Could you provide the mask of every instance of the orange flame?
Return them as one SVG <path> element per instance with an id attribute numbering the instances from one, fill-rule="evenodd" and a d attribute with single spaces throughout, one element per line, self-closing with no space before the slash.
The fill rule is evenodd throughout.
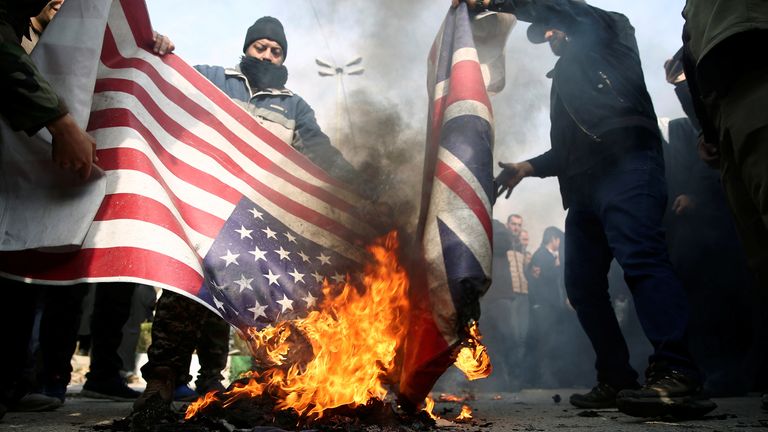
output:
<path id="1" fill-rule="evenodd" d="M 455 420 L 458 421 L 468 421 L 472 419 L 472 409 L 467 405 L 463 405 L 462 408 L 461 412 Z"/>
<path id="2" fill-rule="evenodd" d="M 280 323 L 260 331 L 255 328 L 247 328 L 245 333 L 252 352 L 259 362 L 271 368 L 260 373 L 252 373 L 247 384 L 238 386 L 221 395 L 224 408 L 242 398 L 251 398 L 266 394 L 275 399 L 275 410 L 293 409 L 301 416 L 308 419 L 319 419 L 327 409 L 343 406 L 357 407 L 375 398 L 384 399 L 387 393 L 382 381 L 395 366 L 395 354 L 407 331 L 408 289 L 409 285 L 407 275 L 398 262 L 396 255 L 398 244 L 397 234 L 393 231 L 368 249 L 373 258 L 373 264 L 366 266 L 361 290 L 350 284 L 349 276 L 344 284 L 332 285 L 326 280 L 323 287 L 324 299 L 318 310 L 312 311 L 305 318 Z M 190 405 L 185 418 L 192 418 L 211 402 L 203 400 Z"/>
<path id="3" fill-rule="evenodd" d="M 439 398 L 440 402 L 456 402 L 458 403 L 463 402 L 468 398 L 459 396 L 452 394 L 441 394 Z"/>
<path id="4" fill-rule="evenodd" d="M 461 370 L 470 381 L 488 377 L 492 371 L 492 366 L 486 347 L 481 344 L 482 337 L 477 322 L 471 322 L 469 329 L 469 337 L 465 340 L 454 364 L 457 368 Z"/>
<path id="5" fill-rule="evenodd" d="M 211 391 L 196 401 L 191 403 L 186 410 L 185 419 L 189 419 L 195 416 L 199 412 L 206 407 L 218 400 L 216 395 L 219 391 Z"/>
<path id="6" fill-rule="evenodd" d="M 425 399 L 425 403 L 426 405 L 424 409 L 423 409 L 432 419 L 437 420 L 439 417 L 434 414 L 433 411 L 435 405 L 435 401 L 429 396 Z"/>

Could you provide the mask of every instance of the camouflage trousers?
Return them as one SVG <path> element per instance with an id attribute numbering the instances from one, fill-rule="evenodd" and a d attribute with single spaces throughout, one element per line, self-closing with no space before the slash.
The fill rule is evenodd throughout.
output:
<path id="1" fill-rule="evenodd" d="M 148 363 L 140 369 L 145 379 L 151 379 L 159 367 L 170 367 L 175 373 L 175 386 L 188 383 L 193 379 L 189 373 L 192 354 L 197 351 L 200 367 L 200 371 L 195 383 L 197 389 L 205 389 L 215 382 L 220 382 L 223 378 L 221 372 L 226 366 L 229 347 L 229 324 L 221 318 L 200 304 L 181 295 L 165 290 L 157 303 L 152 329 L 152 340 L 148 350 Z"/>

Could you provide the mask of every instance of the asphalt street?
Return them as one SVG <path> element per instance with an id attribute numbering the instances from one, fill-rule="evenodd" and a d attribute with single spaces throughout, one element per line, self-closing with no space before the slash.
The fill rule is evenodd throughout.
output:
<path id="1" fill-rule="evenodd" d="M 440 424 L 439 430 L 463 432 L 550 431 L 580 430 L 593 432 L 610 431 L 679 431 L 683 430 L 704 431 L 744 431 L 768 429 L 768 412 L 761 411 L 759 396 L 714 399 L 719 407 L 703 419 L 677 422 L 666 419 L 638 419 L 624 415 L 615 410 L 587 411 L 576 409 L 567 403 L 567 398 L 575 389 L 541 390 L 527 390 L 517 393 L 478 394 L 475 399 L 466 402 L 473 410 L 473 419 L 468 423 L 459 424 L 449 421 L 458 415 L 462 405 L 454 403 L 438 402 L 434 412 L 444 419 Z M 0 431 L 41 432 L 88 432 L 101 429 L 115 420 L 127 416 L 131 409 L 131 403 L 91 399 L 78 396 L 78 386 L 71 386 L 66 402 L 58 411 L 42 413 L 8 413 L 0 422 Z M 562 402 L 556 403 L 557 395 Z"/>

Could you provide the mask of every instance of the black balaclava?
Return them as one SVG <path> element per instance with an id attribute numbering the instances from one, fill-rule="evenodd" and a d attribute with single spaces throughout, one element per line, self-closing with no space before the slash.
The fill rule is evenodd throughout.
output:
<path id="1" fill-rule="evenodd" d="M 288 76 L 287 68 L 282 65 L 277 65 L 265 60 L 260 60 L 254 57 L 243 56 L 240 63 L 241 72 L 246 76 L 252 89 L 281 89 L 285 86 Z"/>

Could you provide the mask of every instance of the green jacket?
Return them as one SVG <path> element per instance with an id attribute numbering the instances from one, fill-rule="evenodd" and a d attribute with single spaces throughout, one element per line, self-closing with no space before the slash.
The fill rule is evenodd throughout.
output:
<path id="1" fill-rule="evenodd" d="M 768 41 L 768 0 L 688 0 L 682 14 L 686 20 L 683 34 L 685 71 L 697 116 L 700 123 L 702 132 L 707 142 L 715 144 L 719 142 L 719 132 L 713 117 L 717 110 L 719 98 L 727 94 L 734 83 L 739 82 L 746 75 L 765 69 L 768 64 L 768 60 L 764 54 Z"/>
<path id="2" fill-rule="evenodd" d="M 48 1 L 30 0 L 0 0 L 0 113 L 9 123 L 14 130 L 22 130 L 32 135 L 51 121 L 66 114 L 68 110 L 47 81 L 41 75 L 20 44 L 20 35 L 28 29 L 30 16 L 36 15 Z"/>
<path id="3" fill-rule="evenodd" d="M 687 0 L 683 13 L 686 23 L 686 31 L 690 39 L 687 43 L 691 54 L 696 63 L 700 62 L 712 48 L 729 37 L 745 31 L 763 29 L 768 29 L 768 1 L 764 0 Z"/>

